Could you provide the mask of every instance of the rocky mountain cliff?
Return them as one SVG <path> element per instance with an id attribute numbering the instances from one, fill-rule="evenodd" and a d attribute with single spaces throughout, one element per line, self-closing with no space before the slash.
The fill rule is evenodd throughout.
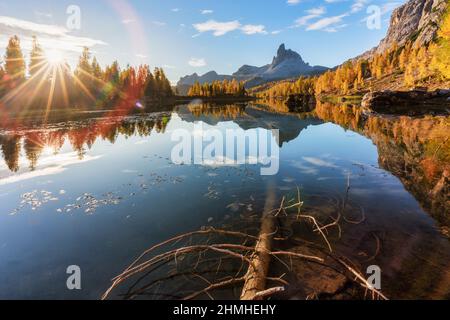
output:
<path id="1" fill-rule="evenodd" d="M 225 79 L 236 79 L 240 81 L 246 81 L 248 87 L 254 86 L 269 81 L 280 80 L 318 73 L 328 70 L 328 68 L 320 66 L 312 66 L 305 62 L 297 52 L 286 48 L 283 43 L 279 48 L 276 55 L 273 59 L 272 63 L 261 67 L 246 65 L 243 66 L 237 71 L 231 75 L 220 75 L 213 71 L 209 72 L 204 75 L 200 76 L 196 73 L 192 75 L 181 78 L 177 85 L 178 90 L 182 94 L 186 93 L 186 88 L 192 85 L 197 81 L 202 84 L 218 80 L 221 81 Z"/>
<path id="2" fill-rule="evenodd" d="M 322 72 L 328 69 L 320 66 L 311 66 L 303 60 L 301 56 L 296 52 L 286 48 L 283 43 L 279 48 L 271 64 L 261 67 L 245 66 L 238 70 L 238 72 L 234 73 L 233 77 L 247 80 L 260 78 L 262 80 L 268 81 L 291 78 L 311 74 L 315 72 Z"/>
<path id="3" fill-rule="evenodd" d="M 411 0 L 393 11 L 387 36 L 381 41 L 379 45 L 362 56 L 369 57 L 376 53 L 380 53 L 391 47 L 396 43 L 400 46 L 404 44 L 409 40 L 413 41 L 416 46 L 421 46 L 427 44 L 435 38 L 439 27 L 439 23 L 448 5 L 448 0 Z"/>

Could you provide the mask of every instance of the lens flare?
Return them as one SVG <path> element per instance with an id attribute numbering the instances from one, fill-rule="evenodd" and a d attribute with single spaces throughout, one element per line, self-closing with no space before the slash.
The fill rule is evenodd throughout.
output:
<path id="1" fill-rule="evenodd" d="M 50 50 L 46 52 L 46 58 L 49 64 L 52 65 L 57 65 L 62 63 L 64 58 L 62 52 L 58 50 Z"/>

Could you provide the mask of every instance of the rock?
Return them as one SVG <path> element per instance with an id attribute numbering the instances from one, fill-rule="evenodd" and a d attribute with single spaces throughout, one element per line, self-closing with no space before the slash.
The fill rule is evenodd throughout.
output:
<path id="1" fill-rule="evenodd" d="M 362 101 L 362 106 L 365 110 L 373 112 L 385 114 L 406 115 L 411 115 L 411 116 L 428 114 L 433 113 L 444 114 L 448 114 L 450 93 L 445 90 L 438 90 L 431 92 L 420 90 L 414 90 L 405 92 L 399 91 L 392 91 L 372 92 L 365 95 Z"/>
<path id="2" fill-rule="evenodd" d="M 414 46 L 419 47 L 427 44 L 435 38 L 439 27 L 440 20 L 448 5 L 446 0 L 411 0 L 394 10 L 391 17 L 390 26 L 386 37 L 381 41 L 379 45 L 370 51 L 360 56 L 367 59 L 375 54 L 384 52 L 395 44 L 402 46 L 408 41 L 413 41 Z"/>
<path id="3" fill-rule="evenodd" d="M 292 272 L 288 273 L 285 278 L 290 284 L 282 295 L 278 296 L 282 299 L 297 300 L 304 300 L 312 296 L 318 296 L 331 298 L 345 290 L 346 286 L 348 282 L 346 277 L 339 271 L 339 267 L 336 265 L 322 265 L 301 260 L 297 260 L 292 265 Z M 318 252 L 305 246 L 296 246 L 289 251 L 314 256 L 318 255 Z"/>
<path id="4" fill-rule="evenodd" d="M 450 89 L 439 89 L 435 91 L 439 94 L 437 95 L 450 95 Z"/>

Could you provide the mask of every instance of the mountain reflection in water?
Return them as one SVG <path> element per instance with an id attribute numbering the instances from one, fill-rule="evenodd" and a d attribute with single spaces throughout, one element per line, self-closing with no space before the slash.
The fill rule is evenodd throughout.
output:
<path id="1" fill-rule="evenodd" d="M 399 117 L 364 116 L 360 108 L 356 106 L 338 106 L 327 103 L 319 103 L 316 110 L 317 116 L 324 121 L 329 121 L 368 137 L 374 142 L 378 149 L 380 166 L 400 178 L 406 189 L 411 192 L 424 207 L 429 212 L 444 225 L 450 225 L 450 117 L 439 116 L 437 117 L 429 116 L 421 118 Z"/>
<path id="2" fill-rule="evenodd" d="M 351 198 L 347 213 L 349 220 L 356 219 L 364 212 L 366 218 L 363 224 L 355 226 L 350 223 L 342 227 L 342 239 L 332 239 L 336 250 L 364 266 L 379 264 L 383 271 L 383 292 L 394 298 L 444 298 L 450 295 L 450 244 L 437 229 L 449 226 L 449 119 L 442 117 L 427 117 L 423 118 L 364 116 L 357 107 L 319 104 L 314 113 L 302 115 L 286 114 L 280 106 L 275 111 L 264 105 L 230 105 L 221 107 L 198 104 L 180 106 L 166 112 L 118 117 L 101 117 L 41 125 L 16 125 L 0 130 L 0 144 L 4 161 L 0 170 L 0 297 L 38 298 L 99 298 L 115 276 L 145 249 L 174 235 L 198 229 L 205 225 L 222 226 L 240 217 L 262 213 L 266 196 L 266 185 L 273 184 L 279 199 L 300 187 L 307 211 L 319 215 L 331 212 L 343 195 L 351 176 Z M 170 133 L 179 128 L 191 130 L 196 122 L 221 130 L 236 128 L 246 131 L 257 129 L 280 129 L 280 174 L 274 177 L 261 177 L 257 166 L 174 166 L 170 160 Z M 79 293 L 67 292 L 58 282 L 65 283 L 65 267 L 74 263 L 82 266 L 86 274 L 86 289 Z M 294 279 L 313 291 L 327 279 L 299 264 L 305 274 Z M 292 295 L 304 299 L 299 290 Z M 21 287 L 15 281 L 23 278 Z"/>

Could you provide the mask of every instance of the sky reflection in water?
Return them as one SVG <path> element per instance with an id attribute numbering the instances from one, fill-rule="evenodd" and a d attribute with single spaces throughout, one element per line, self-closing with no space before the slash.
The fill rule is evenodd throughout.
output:
<path id="1" fill-rule="evenodd" d="M 350 176 L 352 201 L 365 209 L 367 221 L 360 234 L 344 237 L 343 246 L 355 248 L 368 232 L 384 232 L 386 241 L 383 254 L 378 262 L 384 266 L 388 277 L 394 280 L 405 261 L 414 266 L 419 262 L 411 262 L 412 257 L 425 249 L 416 242 L 424 237 L 440 252 L 449 252 L 448 242 L 438 234 L 435 221 L 421 209 L 417 201 L 392 174 L 378 167 L 378 149 L 370 139 L 340 126 L 311 116 L 301 120 L 294 116 L 268 113 L 258 108 L 236 109 L 216 114 L 191 113 L 185 106 L 171 114 L 154 116 L 138 116 L 100 128 L 92 123 L 82 122 L 69 128 L 55 126 L 50 130 L 20 133 L 16 140 L 22 142 L 31 136 L 27 150 L 22 150 L 18 159 L 9 154 L 0 165 L 0 298 L 85 298 L 98 299 L 110 283 L 110 279 L 120 272 L 139 254 L 151 245 L 180 233 L 194 230 L 206 225 L 221 226 L 227 219 L 262 212 L 268 184 L 275 182 L 279 199 L 299 187 L 309 206 L 324 205 L 313 197 L 343 196 Z M 176 129 L 183 128 L 193 131 L 195 121 L 204 121 L 205 127 L 218 129 L 239 128 L 246 130 L 281 128 L 280 173 L 273 177 L 260 176 L 260 165 L 220 166 L 173 165 L 169 159 L 172 148 L 171 133 Z M 83 289 L 80 293 L 66 290 L 66 267 L 79 264 L 83 272 Z M 2 141 L 4 150 L 17 150 L 8 146 L 12 135 L 10 131 Z M 448 253 L 440 258 L 439 265 L 449 265 Z"/>

